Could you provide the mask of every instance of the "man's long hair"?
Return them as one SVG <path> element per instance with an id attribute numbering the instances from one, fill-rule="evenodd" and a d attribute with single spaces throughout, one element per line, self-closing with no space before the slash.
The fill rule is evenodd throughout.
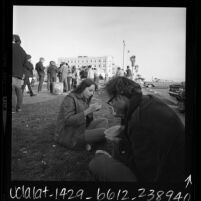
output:
<path id="1" fill-rule="evenodd" d="M 113 78 L 109 81 L 108 82 L 105 87 L 106 92 L 111 96 L 123 95 L 127 97 L 128 98 L 130 98 L 136 95 L 142 95 L 141 86 L 137 83 L 133 81 L 132 80 L 125 77 L 118 76 Z"/>

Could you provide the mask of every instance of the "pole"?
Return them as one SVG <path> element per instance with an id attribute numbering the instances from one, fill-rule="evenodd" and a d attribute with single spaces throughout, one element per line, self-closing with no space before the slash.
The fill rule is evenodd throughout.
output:
<path id="1" fill-rule="evenodd" d="M 125 46 L 125 41 L 123 39 L 123 71 L 124 69 L 124 58 Z"/>

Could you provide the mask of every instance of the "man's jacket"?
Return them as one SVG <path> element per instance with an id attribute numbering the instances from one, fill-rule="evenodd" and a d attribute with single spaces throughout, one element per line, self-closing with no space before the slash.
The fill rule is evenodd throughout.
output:
<path id="1" fill-rule="evenodd" d="M 185 133 L 183 124 L 175 112 L 158 98 L 150 95 L 143 95 L 141 99 L 137 102 L 135 97 L 131 98 L 125 121 L 125 129 L 121 136 L 122 140 L 116 152 L 116 156 L 132 169 L 138 180 L 144 182 L 167 182 L 184 181 L 184 171 L 185 165 L 184 161 L 185 153 Z"/>

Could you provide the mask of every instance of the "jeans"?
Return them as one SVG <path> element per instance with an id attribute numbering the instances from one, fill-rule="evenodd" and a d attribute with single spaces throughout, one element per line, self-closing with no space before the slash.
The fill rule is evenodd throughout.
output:
<path id="1" fill-rule="evenodd" d="M 68 90 L 70 91 L 72 87 L 71 88 L 72 84 L 72 77 L 67 77 Z"/>
<path id="2" fill-rule="evenodd" d="M 38 91 L 39 93 L 42 89 L 42 87 L 44 80 L 44 75 L 39 75 L 39 80 Z"/>
<path id="3" fill-rule="evenodd" d="M 62 78 L 63 86 L 63 91 L 66 92 L 68 91 L 68 88 L 67 77 L 66 78 Z"/>
<path id="4" fill-rule="evenodd" d="M 23 100 L 23 98 L 21 86 L 22 84 L 22 80 L 14 77 L 12 77 L 12 111 L 14 112 L 19 109 L 21 109 Z"/>
<path id="5" fill-rule="evenodd" d="M 103 154 L 99 153 L 101 154 L 95 154 L 95 157 L 90 161 L 89 165 L 89 169 L 92 174 L 97 181 L 119 182 L 136 182 L 136 177 L 132 171 L 125 165 L 122 163 L 118 161 L 113 158 L 108 157 L 107 155 Z"/>
<path id="6" fill-rule="evenodd" d="M 93 120 L 88 127 L 84 134 L 85 138 L 85 142 L 88 144 L 98 143 L 101 142 L 105 142 L 105 136 L 104 132 L 105 130 L 108 126 L 108 120 L 104 118 L 100 118 L 100 119 Z"/>
<path id="7" fill-rule="evenodd" d="M 22 87 L 22 93 L 23 93 L 26 86 L 27 85 L 31 96 L 33 94 L 30 81 L 28 76 L 25 76 L 24 81 L 24 83 Z"/>

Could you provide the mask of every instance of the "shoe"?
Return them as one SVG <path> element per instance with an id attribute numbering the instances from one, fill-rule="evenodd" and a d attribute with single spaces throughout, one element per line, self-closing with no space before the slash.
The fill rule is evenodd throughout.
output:
<path id="1" fill-rule="evenodd" d="M 17 112 L 13 111 L 12 110 L 12 114 L 15 114 Z"/>
<path id="2" fill-rule="evenodd" d="M 103 150 L 96 150 L 95 154 L 104 154 L 108 156 L 110 158 L 112 158 L 112 156 L 107 152 Z"/>
<path id="3" fill-rule="evenodd" d="M 21 112 L 23 110 L 21 109 L 16 109 L 16 112 Z"/>
<path id="4" fill-rule="evenodd" d="M 32 94 L 29 96 L 37 96 L 37 94 Z"/>

